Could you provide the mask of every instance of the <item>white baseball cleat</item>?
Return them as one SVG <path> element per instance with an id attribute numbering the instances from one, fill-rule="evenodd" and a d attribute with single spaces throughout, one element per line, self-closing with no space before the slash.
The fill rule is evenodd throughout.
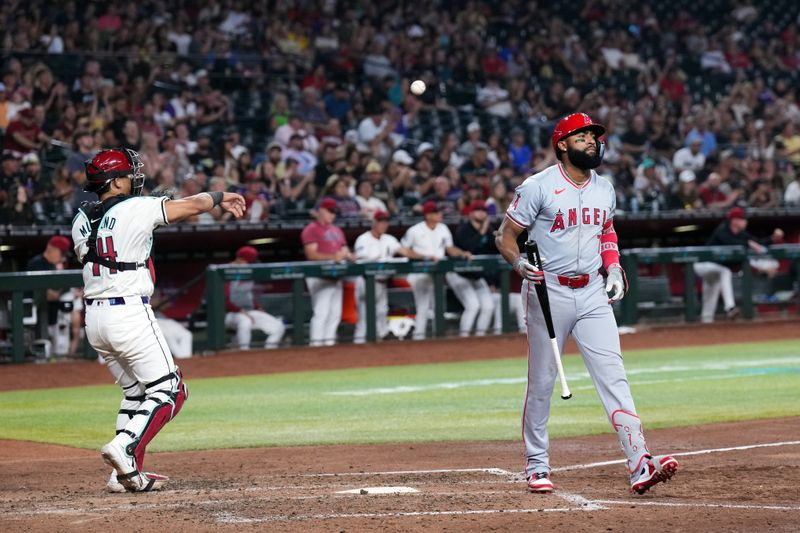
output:
<path id="1" fill-rule="evenodd" d="M 540 494 L 552 493 L 554 489 L 554 485 L 550 479 L 550 474 L 545 472 L 541 472 L 539 473 L 534 473 L 528 480 L 528 490 L 533 493 L 542 493 Z"/>
<path id="2" fill-rule="evenodd" d="M 114 468 L 111 473 L 108 481 L 106 485 L 106 491 L 110 493 L 124 493 L 128 491 L 117 479 L 117 472 Z M 162 483 L 169 480 L 168 476 L 163 475 L 151 472 L 144 472 L 144 474 L 149 479 L 156 480 L 156 482 L 160 482 L 157 489 L 154 484 L 154 487 L 149 490 L 158 490 L 164 484 Z"/>
<path id="3" fill-rule="evenodd" d="M 125 448 L 115 439 L 110 442 L 101 448 L 101 454 L 105 462 L 110 466 L 115 469 L 117 473 L 116 480 L 120 484 L 129 492 L 140 492 L 153 491 L 161 489 L 165 480 L 161 479 L 150 478 L 146 473 L 142 473 L 138 471 L 135 465 L 135 458 L 125 450 Z M 165 476 L 158 476 L 162 478 Z"/>
<path id="4" fill-rule="evenodd" d="M 645 456 L 645 460 L 639 469 L 637 476 L 631 483 L 631 491 L 637 494 L 643 494 L 658 483 L 667 481 L 678 471 L 678 463 L 672 456 Z"/>

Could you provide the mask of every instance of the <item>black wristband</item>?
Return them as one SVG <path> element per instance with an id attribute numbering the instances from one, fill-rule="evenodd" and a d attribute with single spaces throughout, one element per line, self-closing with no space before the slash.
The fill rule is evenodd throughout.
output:
<path id="1" fill-rule="evenodd" d="M 216 192 L 210 192 L 206 193 L 211 196 L 213 203 L 213 207 L 220 205 L 223 199 L 224 195 L 224 193 L 219 191 L 214 191 Z"/>

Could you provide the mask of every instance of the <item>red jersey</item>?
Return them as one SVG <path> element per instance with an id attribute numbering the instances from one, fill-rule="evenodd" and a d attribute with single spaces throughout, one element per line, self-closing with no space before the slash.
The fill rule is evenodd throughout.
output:
<path id="1" fill-rule="evenodd" d="M 322 253 L 331 254 L 335 253 L 347 245 L 344 234 L 341 229 L 333 225 L 323 225 L 315 221 L 307 225 L 301 233 L 301 240 L 304 245 L 313 243 L 317 243 L 318 247 L 318 252 Z"/>

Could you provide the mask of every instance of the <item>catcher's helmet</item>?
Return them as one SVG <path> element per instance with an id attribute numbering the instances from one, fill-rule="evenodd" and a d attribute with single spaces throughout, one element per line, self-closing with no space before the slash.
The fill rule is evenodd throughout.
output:
<path id="1" fill-rule="evenodd" d="M 557 124 L 553 132 L 551 140 L 553 148 L 559 160 L 561 156 L 557 146 L 558 142 L 578 131 L 587 129 L 593 131 L 597 137 L 599 146 L 598 150 L 602 153 L 604 147 L 600 139 L 605 134 L 606 128 L 602 125 L 593 121 L 590 116 L 584 113 L 573 113 L 561 119 Z"/>
<path id="2" fill-rule="evenodd" d="M 141 171 L 143 164 L 138 153 L 128 148 L 115 148 L 101 151 L 90 160 L 85 162 L 85 171 L 87 179 L 85 190 L 100 195 L 108 190 L 113 179 L 123 177 L 132 179 L 132 196 L 139 196 L 143 188 L 145 176 Z"/>

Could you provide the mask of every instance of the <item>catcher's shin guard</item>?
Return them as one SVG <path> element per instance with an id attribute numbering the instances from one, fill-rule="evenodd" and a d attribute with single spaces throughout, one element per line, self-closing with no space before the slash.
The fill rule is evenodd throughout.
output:
<path id="1" fill-rule="evenodd" d="M 121 432 L 131 437 L 132 441 L 127 446 L 128 452 L 135 457 L 136 466 L 139 471 L 143 471 L 146 447 L 165 425 L 178 414 L 188 395 L 188 389 L 183 381 L 179 369 L 145 386 L 145 397 Z M 130 409 L 125 414 L 121 408 L 119 417 L 130 416 Z M 126 398 L 126 400 L 135 400 L 139 398 Z"/>

